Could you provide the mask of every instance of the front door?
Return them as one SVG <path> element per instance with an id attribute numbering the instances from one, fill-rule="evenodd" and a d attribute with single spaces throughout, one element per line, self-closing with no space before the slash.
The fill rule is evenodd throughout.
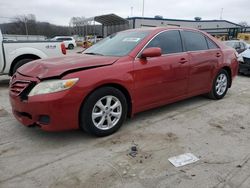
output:
<path id="1" fill-rule="evenodd" d="M 143 59 L 144 58 L 136 58 L 134 62 L 135 95 L 136 96 L 135 100 L 136 106 L 140 106 L 139 107 L 138 111 L 144 110 L 153 107 L 165 104 L 169 101 L 173 100 L 178 97 L 185 96 L 187 92 L 188 81 L 189 67 L 189 62 L 188 55 L 183 49 L 179 31 L 177 30 L 173 30 L 169 31 L 165 31 L 157 35 L 145 48 L 156 47 L 160 47 L 162 50 L 162 56 Z"/>

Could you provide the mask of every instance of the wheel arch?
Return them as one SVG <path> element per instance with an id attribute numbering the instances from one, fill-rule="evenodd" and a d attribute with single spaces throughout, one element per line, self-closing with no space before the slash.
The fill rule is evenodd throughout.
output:
<path id="1" fill-rule="evenodd" d="M 132 100 L 131 95 L 127 88 L 120 84 L 116 83 L 105 83 L 107 84 L 103 84 L 97 87 L 90 91 L 84 99 L 81 106 L 83 106 L 88 98 L 92 93 L 98 89 L 102 88 L 103 87 L 112 87 L 117 89 L 123 93 L 126 99 L 128 106 L 127 118 L 128 117 L 132 117 L 133 113 L 132 114 L 133 109 L 132 111 L 133 104 L 132 106 Z M 81 110 L 82 109 L 79 109 L 79 115 Z"/>
<path id="2" fill-rule="evenodd" d="M 222 69 L 226 71 L 227 71 L 227 72 L 229 76 L 229 88 L 231 88 L 232 82 L 232 72 L 230 67 L 226 66 L 222 67 Z"/>
<path id="3" fill-rule="evenodd" d="M 73 49 L 75 47 L 73 43 L 69 43 L 67 47 L 69 50 L 71 45 L 72 47 L 73 45 Z"/>
<path id="4" fill-rule="evenodd" d="M 9 76 L 12 76 L 13 74 L 13 69 L 14 67 L 17 63 L 18 62 L 23 59 L 30 59 L 37 60 L 35 59 L 40 59 L 42 58 L 38 56 L 33 54 L 25 54 L 21 55 L 17 57 L 12 61 L 9 73 Z"/>

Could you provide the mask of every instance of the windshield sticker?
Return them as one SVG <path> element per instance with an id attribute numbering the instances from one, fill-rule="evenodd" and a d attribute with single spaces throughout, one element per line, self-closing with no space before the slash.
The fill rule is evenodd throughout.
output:
<path id="1" fill-rule="evenodd" d="M 137 42 L 141 40 L 141 38 L 125 38 L 121 41 L 126 42 Z"/>

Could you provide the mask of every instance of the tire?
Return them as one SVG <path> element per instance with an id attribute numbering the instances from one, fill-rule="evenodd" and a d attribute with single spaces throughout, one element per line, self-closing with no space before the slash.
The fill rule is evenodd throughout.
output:
<path id="1" fill-rule="evenodd" d="M 223 69 L 219 71 L 213 82 L 213 85 L 211 90 L 208 94 L 208 97 L 212 99 L 217 100 L 222 99 L 226 94 L 228 90 L 229 84 L 230 79 L 229 78 L 228 72 L 225 70 Z"/>
<path id="2" fill-rule="evenodd" d="M 110 135 L 117 131 L 121 126 L 126 118 L 127 114 L 127 102 L 125 97 L 123 93 L 119 90 L 115 88 L 111 87 L 104 87 L 98 89 L 91 94 L 86 100 L 84 104 L 83 104 L 81 108 L 79 118 L 80 116 L 80 127 L 90 134 L 101 137 Z M 110 103 L 107 102 L 110 101 Z"/>
<path id="3" fill-rule="evenodd" d="M 35 59 L 24 59 L 20 60 L 15 64 L 13 68 L 12 72 L 11 76 L 12 75 L 16 72 L 18 68 L 27 63 L 34 60 Z"/>
<path id="4" fill-rule="evenodd" d="M 72 50 L 73 48 L 74 50 L 74 45 L 73 44 L 69 44 L 68 47 L 68 49 Z"/>

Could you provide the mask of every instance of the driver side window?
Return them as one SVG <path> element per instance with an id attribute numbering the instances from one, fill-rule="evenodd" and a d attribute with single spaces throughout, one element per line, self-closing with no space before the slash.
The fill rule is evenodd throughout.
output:
<path id="1" fill-rule="evenodd" d="M 162 52 L 162 54 L 166 54 L 177 53 L 183 52 L 183 48 L 181 39 L 180 34 L 180 32 L 176 30 L 171 30 L 173 31 L 167 31 L 163 32 L 158 35 L 148 44 L 146 48 L 154 47 L 158 47 L 161 48 Z"/>

